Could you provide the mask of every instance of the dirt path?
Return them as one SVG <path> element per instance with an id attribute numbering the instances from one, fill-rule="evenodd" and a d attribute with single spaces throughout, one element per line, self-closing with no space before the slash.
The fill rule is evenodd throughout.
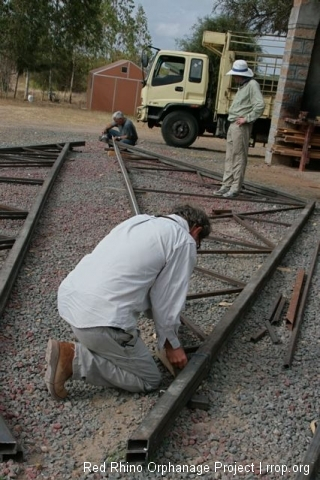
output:
<path id="1" fill-rule="evenodd" d="M 0 128 L 10 138 L 10 130 L 16 131 L 25 127 L 29 129 L 65 131 L 89 134 L 97 138 L 106 123 L 110 121 L 111 115 L 101 112 L 93 112 L 73 105 L 42 102 L 33 103 L 0 99 Z M 277 164 L 268 167 L 264 160 L 265 149 L 261 144 L 254 148 L 250 148 L 249 160 L 246 173 L 246 179 L 259 184 L 279 189 L 309 200 L 320 201 L 320 161 L 317 170 L 307 169 L 304 173 L 290 166 Z M 141 147 L 159 152 L 159 150 L 168 156 L 183 157 L 187 156 L 202 165 L 219 172 L 223 172 L 225 145 L 225 140 L 218 139 L 211 136 L 206 136 L 198 139 L 191 148 L 184 150 L 171 148 L 165 145 L 159 129 L 149 129 L 146 125 L 138 123 L 137 127 Z M 5 143 L 10 143 L 7 139 Z"/>

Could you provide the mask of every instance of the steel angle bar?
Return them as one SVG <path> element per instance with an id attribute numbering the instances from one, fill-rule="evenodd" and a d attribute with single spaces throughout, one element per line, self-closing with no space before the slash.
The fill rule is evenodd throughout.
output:
<path id="1" fill-rule="evenodd" d="M 51 148 L 57 151 L 61 151 L 65 145 L 69 145 L 70 151 L 74 147 L 84 146 L 86 142 L 82 141 L 74 141 L 72 142 L 66 143 L 44 144 L 29 145 L 16 147 L 6 147 L 0 148 L 0 155 L 3 153 L 11 153 L 9 152 L 18 153 L 24 153 L 32 150 L 35 154 L 39 151 L 43 150 L 46 152 L 40 152 L 43 153 L 48 152 Z"/>
<path id="2" fill-rule="evenodd" d="M 27 184 L 42 185 L 44 181 L 41 179 L 30 178 L 6 177 L 0 177 L 0 182 L 3 183 L 10 183 L 23 184 Z"/>
<path id="3" fill-rule="evenodd" d="M 315 202 L 307 205 L 302 211 L 300 217 L 292 225 L 285 236 L 268 257 L 262 267 L 257 270 L 243 290 L 230 307 L 211 333 L 192 357 L 186 366 L 173 381 L 167 390 L 147 415 L 137 429 L 128 439 L 126 457 L 128 462 L 146 463 L 155 451 L 157 446 L 163 438 L 166 431 L 172 428 L 172 423 L 193 395 L 208 372 L 212 362 L 217 356 L 225 342 L 229 338 L 244 315 L 293 242 L 307 221 L 315 206 Z"/>
<path id="4" fill-rule="evenodd" d="M 232 277 L 226 276 L 218 273 L 214 271 L 210 270 L 200 267 L 196 267 L 195 266 L 194 271 L 220 280 L 223 282 L 229 283 L 236 286 L 244 287 L 247 284 L 243 282 Z"/>
<path id="5" fill-rule="evenodd" d="M 211 249 L 213 250 L 206 249 L 202 249 L 204 250 L 198 250 L 197 255 L 204 254 L 220 254 L 241 255 L 264 254 L 268 254 L 273 250 L 271 249 L 253 249 L 255 250 L 249 249 L 242 249 L 244 250 L 236 249 L 229 249 L 231 250 L 223 249 Z"/>
<path id="6" fill-rule="evenodd" d="M 4 420 L 1 414 L 0 415 L 0 461 L 2 461 L 1 459 L 2 455 L 13 455 L 17 454 L 18 448 L 17 442 L 11 433 Z"/>
<path id="7" fill-rule="evenodd" d="M 15 238 L 11 237 L 4 236 L 0 235 L 0 250 L 8 249 L 12 248 L 13 245 L 15 241 Z"/>
<path id="8" fill-rule="evenodd" d="M 297 273 L 295 282 L 292 293 L 291 298 L 286 316 L 286 321 L 289 328 L 291 329 L 293 328 L 298 308 L 299 300 L 301 296 L 301 292 L 303 291 L 303 287 L 305 278 L 305 269 L 299 268 Z"/>
<path id="9" fill-rule="evenodd" d="M 129 200 L 133 211 L 136 215 L 140 213 L 140 211 L 136 197 L 130 181 L 126 167 L 121 156 L 120 150 L 116 142 L 116 141 L 113 140 L 113 144 L 116 155 L 117 160 L 119 164 L 125 183 L 129 196 Z"/>
<path id="10" fill-rule="evenodd" d="M 242 219 L 242 218 L 235 214 L 234 213 L 233 217 L 235 220 L 237 222 L 249 231 L 266 245 L 270 247 L 270 248 L 274 248 L 275 244 L 269 240 L 263 235 L 255 229 L 255 228 L 248 224 L 247 220 Z"/>
<path id="11" fill-rule="evenodd" d="M 237 288 L 221 289 L 208 292 L 190 293 L 187 296 L 186 300 L 191 300 L 203 298 L 212 298 L 210 297 L 239 293 L 244 289 L 240 287 Z"/>
<path id="12" fill-rule="evenodd" d="M 283 308 L 285 300 L 285 299 L 280 292 L 272 305 L 269 313 L 266 320 L 270 322 L 272 324 L 276 322 L 279 318 Z M 267 331 L 267 328 L 263 327 L 255 334 L 254 334 L 250 337 L 250 341 L 256 342 L 257 341 L 261 339 Z"/>
<path id="13" fill-rule="evenodd" d="M 314 436 L 312 439 L 306 454 L 302 462 L 302 466 L 309 466 L 308 473 L 303 469 L 300 471 L 296 477 L 296 480 L 314 480 L 318 478 L 317 473 L 320 466 L 320 428 L 318 424 Z"/>
<path id="14" fill-rule="evenodd" d="M 193 332 L 200 340 L 204 340 L 207 336 L 199 327 L 189 320 L 186 316 L 182 315 L 181 314 L 180 319 L 182 324 L 183 324 Z"/>
<path id="15" fill-rule="evenodd" d="M 313 256 L 311 260 L 311 264 L 308 272 L 306 280 L 305 285 L 302 292 L 297 314 L 293 328 L 289 346 L 288 352 L 285 358 L 284 365 L 285 368 L 290 368 L 294 355 L 295 348 L 298 340 L 298 336 L 303 317 L 303 313 L 309 291 L 314 270 L 316 265 L 317 259 L 320 249 L 320 243 L 319 241 L 315 248 Z"/>
<path id="16" fill-rule="evenodd" d="M 275 220 L 265 219 L 253 216 L 251 216 L 247 219 L 250 221 L 264 223 L 268 223 L 277 225 L 286 226 L 287 227 L 291 225 L 291 223 L 284 222 Z M 239 218 L 243 219 L 247 218 L 243 215 L 241 215 L 237 214 Z"/>
<path id="17" fill-rule="evenodd" d="M 224 236 L 219 236 L 210 234 L 205 240 L 205 241 L 214 242 L 224 243 L 228 244 L 244 246 L 254 248 L 258 250 L 263 250 L 266 248 L 265 245 L 259 245 L 252 242 L 247 241 L 236 238 L 237 239 L 228 238 Z"/>
<path id="18" fill-rule="evenodd" d="M 48 174 L 26 219 L 19 235 L 16 239 L 14 244 L 0 271 L 0 315 L 2 314 L 19 271 L 30 244 L 32 235 L 34 231 L 46 201 L 53 186 L 55 180 L 64 162 L 70 147 L 70 143 L 66 143 L 59 155 L 55 163 Z"/>
<path id="19" fill-rule="evenodd" d="M 237 213 L 238 216 L 248 216 L 262 214 L 272 214 L 284 211 L 287 211 L 301 209 L 303 208 L 303 205 L 296 205 L 294 206 L 286 207 L 282 207 L 274 209 L 263 210 L 259 211 L 243 212 Z M 233 216 L 232 210 L 230 213 L 228 212 L 222 214 L 216 215 L 211 216 L 210 218 L 213 219 L 228 218 Z"/>
<path id="20" fill-rule="evenodd" d="M 146 155 L 153 156 L 156 158 L 160 159 L 163 163 L 167 163 L 171 165 L 179 166 L 188 168 L 193 169 L 197 172 L 199 172 L 204 176 L 215 179 L 221 182 L 222 178 L 222 174 L 215 172 L 210 170 L 190 163 L 177 160 L 171 158 L 163 155 L 159 155 L 147 150 L 145 150 L 139 147 L 130 147 L 129 145 L 128 150 L 134 152 L 139 152 Z M 254 184 L 253 182 L 245 181 L 244 185 L 253 189 L 257 190 L 260 194 L 271 195 L 280 195 L 284 199 L 292 200 L 292 205 L 302 204 L 303 206 L 307 203 L 305 201 L 296 197 L 296 196 L 281 192 L 271 188 Z M 276 200 L 274 203 L 278 203 Z"/>

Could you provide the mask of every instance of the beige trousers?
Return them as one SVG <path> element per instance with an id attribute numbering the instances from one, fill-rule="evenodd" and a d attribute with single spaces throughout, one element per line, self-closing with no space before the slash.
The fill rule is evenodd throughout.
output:
<path id="1" fill-rule="evenodd" d="M 239 192 L 242 186 L 246 169 L 249 145 L 250 137 L 252 129 L 252 123 L 246 123 L 240 126 L 234 122 L 230 124 L 227 135 L 227 140 L 225 164 L 222 186 L 229 187 L 231 192 Z"/>
<path id="2" fill-rule="evenodd" d="M 99 327 L 79 329 L 72 327 L 74 333 L 79 342 L 76 342 L 75 356 L 73 362 L 73 380 L 83 380 L 92 385 L 110 387 L 117 387 L 132 392 L 147 392 L 157 388 L 161 380 L 161 375 L 147 347 L 141 339 L 138 330 L 134 329 L 127 332 L 121 329 L 108 327 Z"/>

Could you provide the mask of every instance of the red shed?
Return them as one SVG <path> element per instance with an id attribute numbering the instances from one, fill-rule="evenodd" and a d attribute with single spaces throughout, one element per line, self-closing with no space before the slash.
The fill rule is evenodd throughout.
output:
<path id="1" fill-rule="evenodd" d="M 126 60 L 120 60 L 111 64 L 90 71 L 88 79 L 87 100 L 87 108 L 91 110 L 96 110 L 109 112 L 113 112 L 119 110 L 128 115 L 135 115 L 137 107 L 140 102 L 140 94 L 142 86 L 142 70 L 137 65 L 130 61 Z"/>

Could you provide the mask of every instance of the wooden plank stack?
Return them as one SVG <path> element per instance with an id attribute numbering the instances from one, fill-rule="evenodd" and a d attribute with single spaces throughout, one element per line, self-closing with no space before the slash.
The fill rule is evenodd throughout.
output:
<path id="1" fill-rule="evenodd" d="M 273 153 L 286 156 L 294 157 L 300 159 L 299 170 L 303 171 L 305 169 L 305 165 L 309 163 L 310 159 L 320 159 L 320 122 L 317 118 L 316 120 L 307 119 L 307 112 L 301 112 L 297 119 L 286 118 L 285 121 L 289 124 L 294 125 L 294 127 L 280 128 L 276 131 L 277 143 L 272 148 Z"/>

